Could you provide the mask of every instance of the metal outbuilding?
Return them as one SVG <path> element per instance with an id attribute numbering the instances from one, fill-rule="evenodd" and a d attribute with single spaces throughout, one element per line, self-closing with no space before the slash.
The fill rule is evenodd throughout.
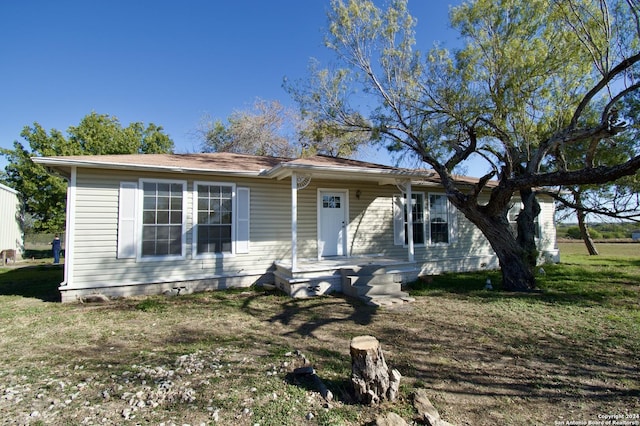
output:
<path id="1" fill-rule="evenodd" d="M 22 226 L 22 213 L 21 202 L 17 191 L 0 183 L 0 249 L 3 253 L 2 258 L 9 257 L 12 249 L 15 254 L 15 258 L 20 258 L 24 250 L 24 236 Z"/>

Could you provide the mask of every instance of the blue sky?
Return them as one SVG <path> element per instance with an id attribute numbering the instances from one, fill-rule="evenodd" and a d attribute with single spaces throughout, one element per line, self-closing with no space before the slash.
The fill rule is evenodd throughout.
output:
<path id="1" fill-rule="evenodd" d="M 0 147 L 11 148 L 24 126 L 37 122 L 48 130 L 54 128 L 64 132 L 92 111 L 117 116 L 124 127 L 133 121 L 160 124 L 173 139 L 178 153 L 198 151 L 200 143 L 193 133 L 204 115 L 224 120 L 235 110 L 249 109 L 256 99 L 277 100 L 287 106 L 295 106 L 282 87 L 283 78 L 304 79 L 310 58 L 314 57 L 326 64 L 333 56 L 322 44 L 329 0 L 140 1 L 24 0 L 0 2 Z M 418 20 L 417 34 L 418 48 L 425 51 L 437 40 L 450 48 L 455 42 L 455 34 L 448 28 L 448 8 L 459 1 L 409 0 L 410 11 Z M 369 153 L 364 160 L 385 163 L 389 158 Z M 0 158 L 0 168 L 7 163 Z"/>

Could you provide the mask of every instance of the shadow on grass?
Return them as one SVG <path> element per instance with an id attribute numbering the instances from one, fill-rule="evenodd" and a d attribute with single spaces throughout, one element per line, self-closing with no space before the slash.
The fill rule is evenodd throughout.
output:
<path id="1" fill-rule="evenodd" d="M 63 265 L 36 265 L 9 269 L 5 270 L 0 269 L 0 295 L 11 296 L 19 296 L 29 298 L 35 298 L 47 302 L 61 302 L 61 297 L 58 288 L 63 279 Z"/>
<path id="2" fill-rule="evenodd" d="M 321 391 L 318 381 L 319 379 L 325 387 L 331 392 L 333 399 L 347 405 L 353 405 L 358 403 L 354 398 L 354 393 L 353 386 L 349 378 L 331 379 L 323 378 L 318 375 L 318 379 L 314 379 L 312 375 L 308 374 L 296 374 L 293 372 L 285 374 L 285 381 L 290 385 L 299 387 L 307 391 L 321 393 Z"/>
<path id="3" fill-rule="evenodd" d="M 489 396 L 496 398 L 508 398 L 519 397 L 531 401 L 570 401 L 576 399 L 615 403 L 624 400 L 634 405 L 640 395 L 640 389 L 637 385 L 638 374 L 633 353 L 620 348 L 612 352 L 600 344 L 588 345 L 589 342 L 550 333 L 545 334 L 542 339 L 538 336 L 522 337 L 508 334 L 501 337 L 487 338 L 486 328 L 469 329 L 468 325 L 462 322 L 458 324 L 450 323 L 436 333 L 425 333 L 410 339 L 403 339 L 403 355 L 394 357 L 389 361 L 404 375 L 417 379 L 428 389 L 439 392 L 444 390 L 458 395 Z M 401 335 L 402 329 L 388 328 L 383 335 Z M 463 340 L 470 344 L 460 344 Z"/>
<path id="4" fill-rule="evenodd" d="M 313 336 L 316 331 L 325 326 L 334 323 L 346 323 L 366 326 L 371 323 L 376 313 L 376 307 L 367 306 L 359 300 L 341 295 L 333 295 L 317 297 L 310 299 L 297 299 L 284 295 L 279 305 L 281 311 L 271 316 L 268 321 L 272 323 L 279 323 L 292 329 L 285 335 Z M 258 293 L 254 296 L 247 298 L 242 309 L 251 314 L 256 314 L 253 302 L 257 299 L 265 296 Z"/>

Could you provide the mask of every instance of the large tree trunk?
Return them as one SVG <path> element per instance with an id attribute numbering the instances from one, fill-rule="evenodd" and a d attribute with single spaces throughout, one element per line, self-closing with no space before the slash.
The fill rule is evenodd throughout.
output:
<path id="1" fill-rule="evenodd" d="M 473 224 L 477 226 L 489 242 L 498 258 L 502 274 L 502 289 L 509 291 L 529 291 L 536 288 L 534 269 L 531 263 L 531 257 L 518 242 L 509 224 L 506 213 L 507 207 L 501 214 L 491 215 L 486 211 L 482 211 L 482 206 L 474 205 L 464 204 L 457 206 Z"/>
<path id="2" fill-rule="evenodd" d="M 510 237 L 506 242 L 504 237 L 489 239 L 491 244 L 498 257 L 502 275 L 502 286 L 505 291 L 529 291 L 536 288 L 535 276 L 531 267 L 528 254 L 516 243 L 511 231 L 507 227 L 506 231 Z M 505 232 L 503 229 L 499 231 Z"/>
<path id="3" fill-rule="evenodd" d="M 517 217 L 517 243 L 524 250 L 526 262 L 532 270 L 536 267 L 539 255 L 535 241 L 536 231 L 536 225 L 535 221 L 541 210 L 540 206 L 533 191 L 529 188 L 520 191 L 520 195 L 523 206 Z"/>

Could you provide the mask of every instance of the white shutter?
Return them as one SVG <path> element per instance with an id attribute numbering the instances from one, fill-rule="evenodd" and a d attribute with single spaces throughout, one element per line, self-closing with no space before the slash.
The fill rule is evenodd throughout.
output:
<path id="1" fill-rule="evenodd" d="M 393 200 L 394 241 L 394 245 L 404 246 L 405 242 L 404 211 L 404 199 L 401 193 L 400 195 L 394 195 Z"/>
<path id="2" fill-rule="evenodd" d="M 456 241 L 458 233 L 458 221 L 457 208 L 447 199 L 448 206 L 449 234 L 449 243 L 453 243 Z"/>
<path id="3" fill-rule="evenodd" d="M 119 192 L 118 223 L 117 252 L 117 258 L 121 259 L 132 258 L 136 258 L 136 237 L 137 233 L 136 226 L 137 182 L 121 182 Z"/>
<path id="4" fill-rule="evenodd" d="M 237 188 L 237 198 L 236 203 L 237 209 L 236 218 L 237 222 L 236 227 L 236 253 L 249 253 L 250 229 L 250 188 Z"/>

